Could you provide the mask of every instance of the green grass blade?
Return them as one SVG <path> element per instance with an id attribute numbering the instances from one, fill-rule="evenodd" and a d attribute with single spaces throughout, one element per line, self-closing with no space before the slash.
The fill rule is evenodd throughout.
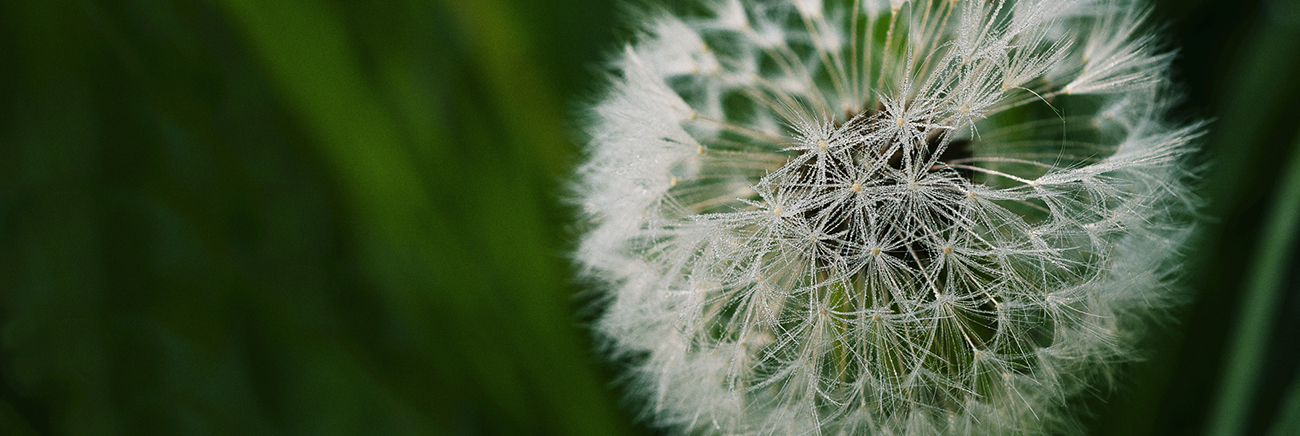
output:
<path id="1" fill-rule="evenodd" d="M 1227 354 L 1228 359 L 1212 413 L 1208 434 L 1215 436 L 1235 436 L 1243 433 L 1252 411 L 1260 375 L 1267 353 L 1267 340 L 1277 315 L 1276 304 L 1280 299 L 1288 266 L 1286 261 L 1300 227 L 1300 137 L 1297 137 L 1281 179 L 1270 214 L 1265 224 L 1258 250 L 1247 277 L 1246 294 L 1242 304 L 1238 323 Z"/>
<path id="2" fill-rule="evenodd" d="M 1300 374 L 1297 374 L 1293 379 L 1280 405 L 1275 414 L 1276 418 L 1273 423 L 1267 434 L 1270 436 L 1291 436 L 1300 434 Z"/>
<path id="3" fill-rule="evenodd" d="M 615 434 L 625 427 L 603 381 L 596 377 L 567 302 L 566 267 L 546 237 L 554 232 L 541 218 L 544 199 L 528 175 L 561 173 L 563 134 L 558 122 L 530 115 L 554 116 L 560 111 L 524 96 L 525 104 L 504 105 L 496 115 L 486 110 L 471 81 L 449 93 L 463 116 L 457 124 L 445 124 L 424 144 L 410 138 L 413 126 L 405 125 L 383 98 L 382 86 L 373 83 L 350 40 L 347 22 L 331 2 L 306 0 L 278 1 L 223 0 L 219 2 L 239 26 L 290 108 L 315 139 L 337 177 L 360 228 L 367 267 L 417 336 L 441 345 L 424 349 L 457 367 L 453 374 L 461 390 L 433 394 L 453 398 L 452 405 L 492 415 L 486 420 L 504 431 L 567 434 Z M 523 37 L 496 37 L 489 49 L 518 54 L 507 46 Z M 474 21 L 466 22 L 502 31 L 503 20 Z M 511 63 L 477 59 L 491 69 L 511 68 Z M 493 84 L 501 96 L 517 92 L 508 84 Z M 536 95 L 545 84 L 539 80 L 523 90 Z M 418 163 L 412 158 L 422 151 L 435 157 Z M 513 77 L 503 73 L 488 76 L 488 82 Z M 509 141 L 492 141 L 502 129 Z M 391 383 L 384 388 L 403 392 L 404 387 Z"/>

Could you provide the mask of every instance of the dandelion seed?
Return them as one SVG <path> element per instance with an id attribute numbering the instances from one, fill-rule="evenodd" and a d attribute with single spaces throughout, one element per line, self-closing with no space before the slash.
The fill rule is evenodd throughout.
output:
<path id="1" fill-rule="evenodd" d="M 686 434 L 1053 434 L 1076 428 L 1066 402 L 1108 378 L 1115 362 L 1130 358 L 1144 317 L 1170 304 L 1178 250 L 1192 228 L 1185 156 L 1202 127 L 1166 121 L 1171 92 L 1166 70 L 1171 57 L 1143 32 L 1146 10 L 1130 0 L 795 0 L 773 1 L 707 0 L 698 15 L 646 14 L 640 36 L 613 61 L 608 94 L 591 107 L 589 159 L 580 169 L 575 189 L 590 226 L 574 256 L 586 275 L 606 285 L 606 307 L 595 328 L 613 357 L 629 363 L 629 396 L 643 400 L 646 419 Z"/>

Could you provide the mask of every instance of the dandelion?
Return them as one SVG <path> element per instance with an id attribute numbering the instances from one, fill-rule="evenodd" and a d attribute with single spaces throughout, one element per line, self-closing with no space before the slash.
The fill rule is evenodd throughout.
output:
<path id="1" fill-rule="evenodd" d="M 1192 205 L 1185 156 L 1202 127 L 1166 121 L 1172 97 L 1167 72 L 1171 57 L 1145 32 L 1146 10 L 1128 0 L 888 0 L 720 1 L 699 4 L 690 14 L 644 13 L 639 35 L 612 63 L 608 92 L 590 108 L 588 162 L 580 168 L 575 190 L 590 225 L 575 255 L 585 274 L 605 287 L 604 312 L 594 326 L 611 356 L 628 366 L 628 389 L 654 424 L 698 434 L 829 434 L 834 435 L 1041 434 L 1073 430 L 1069 401 L 1113 377 L 1115 363 L 1134 358 L 1133 343 L 1149 316 L 1171 303 L 1178 250 L 1189 232 Z"/>

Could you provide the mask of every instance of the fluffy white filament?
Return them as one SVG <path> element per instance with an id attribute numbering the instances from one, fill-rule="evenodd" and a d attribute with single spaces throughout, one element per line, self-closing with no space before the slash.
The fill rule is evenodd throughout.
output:
<path id="1" fill-rule="evenodd" d="M 1129 358 L 1144 315 L 1171 302 L 1167 281 L 1191 224 L 1184 157 L 1201 126 L 1167 123 L 1169 53 L 1158 50 L 1143 26 L 1144 11 L 1126 0 L 917 1 L 873 0 L 721 1 L 692 16 L 646 13 L 641 35 L 613 61 L 609 91 L 591 107 L 589 161 L 579 169 L 578 197 L 591 224 L 575 255 L 587 275 L 607 286 L 606 308 L 596 327 L 612 355 L 629 366 L 632 396 L 641 399 L 652 421 L 687 432 L 713 434 L 1032 434 L 1068 430 L 1074 418 L 1063 407 L 1077 393 L 1108 378 L 1114 362 Z"/>

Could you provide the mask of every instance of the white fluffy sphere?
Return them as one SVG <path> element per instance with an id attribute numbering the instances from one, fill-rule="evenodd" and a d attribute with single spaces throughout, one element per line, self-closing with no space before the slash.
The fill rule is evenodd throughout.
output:
<path id="1" fill-rule="evenodd" d="M 640 36 L 612 63 L 608 92 L 590 108 L 588 162 L 580 168 L 575 190 L 590 225 L 575 256 L 586 275 L 605 285 L 607 306 L 596 327 L 612 356 L 629 364 L 631 391 L 655 423 L 688 432 L 726 434 L 1036 434 L 1070 429 L 1075 418 L 1063 407 L 1075 394 L 1107 379 L 1115 362 L 1127 359 L 1145 316 L 1169 304 L 1175 292 L 1167 284 L 1192 223 L 1185 154 L 1202 126 L 1167 122 L 1169 53 L 1158 50 L 1143 24 L 1144 10 L 1125 0 L 917 1 L 710 1 L 696 14 L 645 13 Z"/>

